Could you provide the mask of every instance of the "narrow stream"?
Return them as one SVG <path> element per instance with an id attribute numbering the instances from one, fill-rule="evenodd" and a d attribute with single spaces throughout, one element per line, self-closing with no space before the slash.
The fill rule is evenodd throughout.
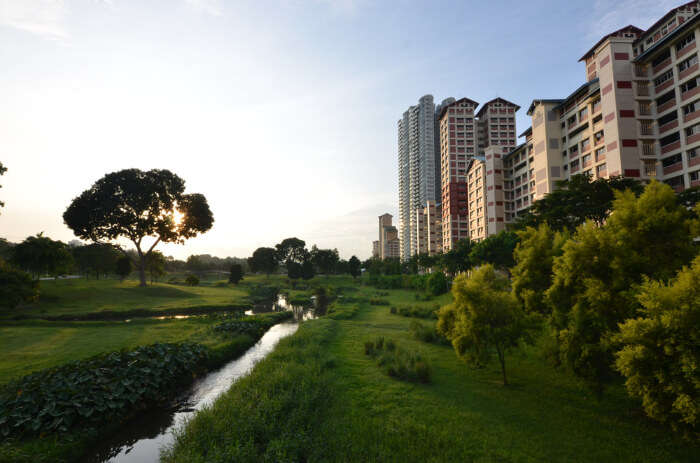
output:
<path id="1" fill-rule="evenodd" d="M 156 410 L 126 425 L 120 432 L 104 441 L 94 452 L 82 461 L 86 463 L 158 463 L 160 454 L 160 449 L 173 442 L 173 431 L 181 428 L 186 421 L 204 406 L 210 404 L 239 378 L 247 374 L 257 362 L 270 353 L 281 339 L 294 333 L 299 325 L 295 322 L 286 322 L 275 325 L 268 330 L 258 342 L 239 358 L 230 362 L 220 369 L 209 374 L 195 383 L 181 402 L 171 409 Z M 305 319 L 301 313 L 299 318 Z"/>

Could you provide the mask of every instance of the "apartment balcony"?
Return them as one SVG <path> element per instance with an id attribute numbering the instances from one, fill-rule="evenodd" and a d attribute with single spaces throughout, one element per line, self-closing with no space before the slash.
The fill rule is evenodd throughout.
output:
<path id="1" fill-rule="evenodd" d="M 643 144 L 642 147 L 642 152 L 644 156 L 656 156 L 655 148 L 654 144 Z"/>
<path id="2" fill-rule="evenodd" d="M 685 101 L 691 98 L 696 95 L 700 94 L 700 86 L 698 86 L 681 94 L 681 101 Z"/>
<path id="3" fill-rule="evenodd" d="M 681 161 L 677 163 L 670 166 L 666 167 L 663 168 L 663 174 L 665 175 L 682 170 L 683 166 Z"/>
<path id="4" fill-rule="evenodd" d="M 643 136 L 647 137 L 651 137 L 655 136 L 654 126 L 641 126 L 640 129 L 640 135 Z"/>
<path id="5" fill-rule="evenodd" d="M 696 43 L 694 40 L 692 43 L 687 45 L 683 48 L 682 49 L 677 51 L 676 54 L 676 58 L 678 59 L 685 55 L 689 52 L 696 49 Z"/>
<path id="6" fill-rule="evenodd" d="M 639 85 L 638 84 L 636 95 L 639 96 L 649 96 L 650 94 L 649 87 L 646 85 L 643 86 Z"/>
<path id="7" fill-rule="evenodd" d="M 700 110 L 690 113 L 686 114 L 683 119 L 685 123 L 693 120 L 700 118 Z"/>
<path id="8" fill-rule="evenodd" d="M 674 83 L 674 79 L 672 78 L 667 81 L 655 87 L 655 94 L 659 95 L 658 94 L 671 87 Z"/>
<path id="9" fill-rule="evenodd" d="M 607 176 L 607 169 L 602 169 L 597 172 L 597 177 L 599 178 L 603 178 Z"/>
<path id="10" fill-rule="evenodd" d="M 586 168 L 592 165 L 594 163 L 591 161 L 586 161 L 588 162 L 584 162 L 582 167 L 585 168 Z"/>
<path id="11" fill-rule="evenodd" d="M 605 160 L 606 159 L 606 155 L 605 154 L 601 154 L 596 157 L 596 162 L 600 162 Z"/>
<path id="12" fill-rule="evenodd" d="M 684 185 L 674 185 L 676 186 L 672 186 L 672 188 L 676 193 L 680 193 L 684 191 L 685 189 Z"/>
<path id="13" fill-rule="evenodd" d="M 597 140 L 594 140 L 594 146 L 598 146 L 605 142 L 605 138 L 604 136 Z"/>
<path id="14" fill-rule="evenodd" d="M 653 68 L 652 72 L 653 76 L 658 74 L 671 64 L 671 59 L 670 57 L 665 60 Z"/>
<path id="15" fill-rule="evenodd" d="M 696 165 L 700 165 L 700 157 L 696 157 L 696 158 L 688 160 L 688 166 L 691 167 L 695 166 Z"/>
<path id="16" fill-rule="evenodd" d="M 579 165 L 571 168 L 571 172 L 572 174 L 579 171 L 580 169 Z"/>
<path id="17" fill-rule="evenodd" d="M 673 107 L 676 105 L 676 100 L 674 97 L 673 99 L 657 107 L 657 113 L 660 114 Z"/>
<path id="18" fill-rule="evenodd" d="M 661 147 L 661 153 L 664 154 L 671 152 L 679 148 L 680 148 L 680 140 L 675 142 Z"/>
<path id="19" fill-rule="evenodd" d="M 681 81 L 690 75 L 697 72 L 700 67 L 697 63 L 689 68 L 684 70 L 685 71 L 680 72 L 678 77 L 679 81 Z"/>
<path id="20" fill-rule="evenodd" d="M 659 133 L 662 134 L 670 130 L 678 127 L 678 120 L 674 120 L 674 121 L 669 122 L 659 127 Z"/>
<path id="21" fill-rule="evenodd" d="M 647 78 L 648 76 L 648 69 L 644 66 L 638 64 L 634 66 L 634 76 L 640 78 Z"/>
<path id="22" fill-rule="evenodd" d="M 686 144 L 691 144 L 700 141 L 700 133 L 698 133 L 686 137 Z"/>
<path id="23" fill-rule="evenodd" d="M 640 106 L 638 112 L 639 115 L 644 116 L 650 116 L 651 114 L 651 107 L 650 105 L 648 106 Z"/>

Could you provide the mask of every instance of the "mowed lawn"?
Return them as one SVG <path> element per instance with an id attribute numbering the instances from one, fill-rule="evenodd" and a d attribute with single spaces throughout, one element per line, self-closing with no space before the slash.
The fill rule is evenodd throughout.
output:
<path id="1" fill-rule="evenodd" d="M 37 302 L 17 309 L 4 315 L 52 316 L 71 315 L 110 311 L 116 312 L 139 309 L 152 310 L 160 310 L 212 306 L 245 305 L 247 292 L 244 285 L 235 286 L 231 285 L 218 286 L 214 285 L 190 286 L 155 283 L 141 289 L 136 280 L 127 280 L 123 282 L 113 279 L 99 280 L 71 279 L 69 280 L 48 280 L 40 282 L 40 296 Z"/>
<path id="2" fill-rule="evenodd" d="M 78 360 L 98 354 L 160 342 L 176 342 L 185 341 L 200 342 L 207 345 L 215 345 L 222 340 L 209 329 L 214 320 L 205 317 L 195 317 L 187 319 L 169 319 L 165 320 L 135 319 L 129 322 L 53 322 L 33 320 L 29 321 L 3 322 L 0 327 L 0 384 L 41 369 L 60 365 L 69 361 Z"/>
<path id="3" fill-rule="evenodd" d="M 390 314 L 387 307 L 367 306 L 355 319 L 341 322 L 341 328 L 331 351 L 337 359 L 335 400 L 322 429 L 344 429 L 342 437 L 328 433 L 336 457 L 344 452 L 356 458 L 415 461 L 498 461 L 643 462 L 698 461 L 700 448 L 685 441 L 645 417 L 638 402 L 628 397 L 622 386 L 611 387 L 600 400 L 568 374 L 554 370 L 542 357 L 539 348 L 533 347 L 509 356 L 507 367 L 511 385 L 503 388 L 497 362 L 483 369 L 474 369 L 457 358 L 451 346 L 434 345 L 412 339 L 407 327 L 412 319 Z M 364 352 L 363 343 L 379 336 L 394 340 L 401 346 L 419 351 L 432 365 L 432 382 L 428 384 L 411 384 L 388 378 Z M 404 291 L 391 291 L 390 301 L 409 301 Z M 436 322 L 420 320 L 426 325 Z"/>

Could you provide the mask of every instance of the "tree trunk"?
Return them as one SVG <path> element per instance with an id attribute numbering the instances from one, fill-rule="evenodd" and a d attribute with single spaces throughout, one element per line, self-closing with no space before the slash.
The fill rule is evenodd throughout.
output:
<path id="1" fill-rule="evenodd" d="M 146 259 L 144 255 L 140 255 L 139 269 L 140 287 L 146 287 L 147 285 L 146 275 L 145 264 Z"/>

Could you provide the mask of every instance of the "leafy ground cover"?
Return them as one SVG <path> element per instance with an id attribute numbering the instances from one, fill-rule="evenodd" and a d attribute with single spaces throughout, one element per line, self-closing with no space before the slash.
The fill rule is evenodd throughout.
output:
<path id="1" fill-rule="evenodd" d="M 533 346 L 509 358 L 512 385 L 501 387 L 497 365 L 475 370 L 458 360 L 451 346 L 422 342 L 408 330 L 412 319 L 391 315 L 385 306 L 373 306 L 361 299 L 371 297 L 371 292 L 360 286 L 353 304 L 345 305 L 342 318 L 315 320 L 302 326 L 296 335 L 281 342 L 276 352 L 261 362 L 249 377 L 233 386 L 212 408 L 198 415 L 162 459 L 166 462 L 283 461 L 453 461 L 689 462 L 696 461 L 700 446 L 683 439 L 645 417 L 638 402 L 628 397 L 620 384 L 610 388 L 600 400 L 571 376 L 553 369 L 542 359 L 541 346 Z M 420 354 L 431 366 L 430 384 L 402 382 L 386 375 L 364 351 L 364 342 L 384 337 Z M 390 290 L 387 298 L 393 306 L 415 301 L 412 291 Z M 434 328 L 434 321 L 426 320 L 421 323 Z M 440 303 L 448 302 L 448 296 L 439 296 Z"/>

